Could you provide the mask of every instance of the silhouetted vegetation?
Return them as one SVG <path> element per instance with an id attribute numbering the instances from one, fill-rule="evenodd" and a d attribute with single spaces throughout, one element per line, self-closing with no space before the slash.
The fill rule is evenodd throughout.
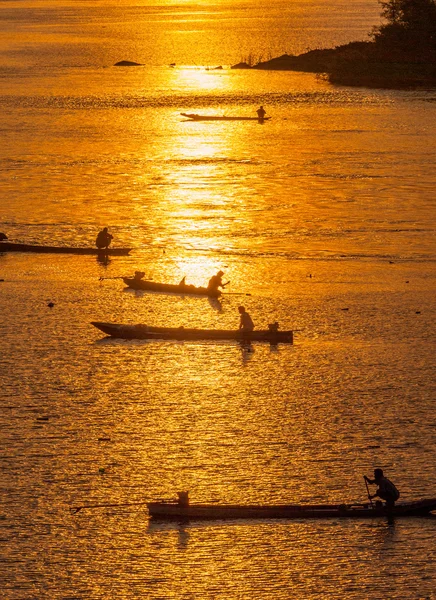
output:
<path id="1" fill-rule="evenodd" d="M 373 39 L 368 42 L 354 42 L 331 49 L 314 50 L 298 56 L 285 55 L 265 62 L 261 62 L 250 68 L 263 69 L 292 70 L 325 73 L 330 82 L 345 85 L 356 85 L 374 87 L 412 87 L 436 85 L 436 0 L 381 0 L 383 24 L 375 28 L 369 36 Z M 234 68 L 246 68 L 251 66 L 241 63 Z"/>
<path id="2" fill-rule="evenodd" d="M 381 1 L 382 9 L 382 16 L 386 19 L 386 23 L 375 29 L 373 35 L 378 55 L 414 62 L 434 62 L 436 58 L 436 0 L 389 0 Z"/>

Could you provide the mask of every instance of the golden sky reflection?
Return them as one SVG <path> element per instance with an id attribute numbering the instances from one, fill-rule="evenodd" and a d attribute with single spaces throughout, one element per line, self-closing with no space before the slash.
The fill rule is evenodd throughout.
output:
<path id="1" fill-rule="evenodd" d="M 235 196 L 237 180 L 242 181 L 243 186 L 252 184 L 242 175 L 247 163 L 247 129 L 236 122 L 224 127 L 219 123 L 210 124 L 187 122 L 178 114 L 166 123 L 171 133 L 160 141 L 160 146 L 156 140 L 151 151 L 145 132 L 142 147 L 144 159 L 148 161 L 144 170 L 135 172 L 131 178 L 137 190 L 136 195 L 140 199 L 140 189 L 148 191 L 143 201 L 135 205 L 136 218 L 153 229 L 152 238 L 156 241 L 158 235 L 160 243 L 171 245 L 171 259 L 168 252 L 166 258 L 170 277 L 186 276 L 190 283 L 204 285 L 210 276 L 225 265 L 225 260 L 208 258 L 210 251 L 231 248 L 231 239 L 241 227 L 241 223 L 253 217 L 244 210 L 244 190 L 238 187 L 242 200 Z M 152 154 L 159 156 L 160 171 L 154 171 L 154 160 Z M 193 73 L 188 70 L 176 74 L 182 78 Z M 204 250 L 202 255 L 195 255 L 191 251 Z M 205 73 L 195 73 L 201 80 Z M 146 128 L 145 118 L 141 123 Z"/>

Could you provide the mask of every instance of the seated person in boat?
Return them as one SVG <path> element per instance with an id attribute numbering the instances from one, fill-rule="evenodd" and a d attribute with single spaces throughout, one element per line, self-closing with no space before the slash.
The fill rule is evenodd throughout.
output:
<path id="1" fill-rule="evenodd" d="M 6 240 L 8 239 L 7 235 L 1 232 L 0 233 L 0 241 Z"/>
<path id="2" fill-rule="evenodd" d="M 219 287 L 223 288 L 228 284 L 223 284 L 222 279 L 222 277 L 224 273 L 220 270 L 216 275 L 212 276 L 209 282 L 207 287 L 208 291 L 215 293 L 219 291 Z"/>
<path id="3" fill-rule="evenodd" d="M 98 249 L 104 249 L 108 248 L 113 238 L 113 236 L 108 232 L 108 228 L 106 227 L 98 233 L 96 240 L 96 245 Z"/>
<path id="4" fill-rule="evenodd" d="M 240 314 L 240 319 L 239 330 L 243 332 L 250 332 L 254 330 L 254 323 L 251 317 L 247 311 L 246 310 L 244 306 L 240 306 L 239 305 L 238 310 Z"/>
<path id="5" fill-rule="evenodd" d="M 178 498 L 178 502 L 179 506 L 188 507 L 189 505 L 189 492 L 187 491 L 183 491 L 181 492 L 177 492 Z"/>
<path id="6" fill-rule="evenodd" d="M 378 497 L 385 501 L 388 508 L 393 508 L 396 500 L 400 497 L 400 494 L 396 487 L 388 478 L 384 476 L 382 469 L 376 468 L 374 471 L 374 481 L 365 476 L 364 477 L 367 483 L 371 484 L 375 484 L 378 486 L 375 494 L 369 496 L 369 500 Z"/>
<path id="7" fill-rule="evenodd" d="M 257 111 L 256 110 L 259 120 L 263 120 L 266 114 L 266 112 L 262 105 L 261 105 Z"/>
<path id="8" fill-rule="evenodd" d="M 139 281 L 144 278 L 145 274 L 145 272 L 137 271 L 135 271 L 134 279 L 135 281 Z"/>

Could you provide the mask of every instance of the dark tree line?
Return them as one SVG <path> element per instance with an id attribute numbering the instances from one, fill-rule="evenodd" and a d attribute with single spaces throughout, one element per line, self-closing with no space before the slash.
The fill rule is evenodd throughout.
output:
<path id="1" fill-rule="evenodd" d="M 382 53 L 404 58 L 411 57 L 419 61 L 431 62 L 436 60 L 436 0 L 380 0 L 382 7 L 382 15 L 386 22 L 374 30 L 373 37 L 377 46 Z"/>
<path id="2" fill-rule="evenodd" d="M 380 0 L 383 23 L 373 29 L 370 41 L 356 41 L 329 49 L 320 49 L 312 50 L 298 56 L 290 56 L 286 55 L 258 64 L 254 68 L 294 70 L 319 73 L 323 73 L 331 83 L 343 85 L 352 85 L 399 89 L 403 88 L 436 87 L 436 0 Z"/>

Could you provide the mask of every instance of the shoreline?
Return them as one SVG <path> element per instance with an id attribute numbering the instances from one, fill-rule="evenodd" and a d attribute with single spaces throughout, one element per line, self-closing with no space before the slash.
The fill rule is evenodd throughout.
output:
<path id="1" fill-rule="evenodd" d="M 253 65 L 243 62 L 233 65 L 230 69 L 243 69 L 296 71 L 314 73 L 324 76 L 329 82 L 335 85 L 395 89 L 410 89 L 436 87 L 436 67 L 433 63 L 414 62 L 412 58 L 405 57 L 401 60 L 378 56 L 376 44 L 372 42 L 353 42 L 330 49 L 314 49 L 299 55 L 291 55 L 285 54 Z"/>

